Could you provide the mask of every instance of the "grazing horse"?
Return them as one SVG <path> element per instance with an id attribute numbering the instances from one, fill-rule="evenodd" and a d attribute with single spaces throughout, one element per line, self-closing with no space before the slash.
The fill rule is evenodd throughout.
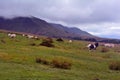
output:
<path id="1" fill-rule="evenodd" d="M 15 38 L 16 36 L 16 34 L 12 34 L 10 33 L 7 35 L 11 38 Z"/>
<path id="2" fill-rule="evenodd" d="M 31 39 L 35 37 L 32 35 L 27 35 L 27 38 Z"/>
<path id="3" fill-rule="evenodd" d="M 96 50 L 96 49 L 99 45 L 99 43 L 97 42 L 93 44 L 88 44 L 87 46 L 89 50 Z"/>
<path id="4" fill-rule="evenodd" d="M 70 40 L 69 39 L 69 43 L 72 43 L 74 41 Z"/>
<path id="5" fill-rule="evenodd" d="M 93 44 L 95 45 L 95 49 L 100 45 L 98 44 L 100 43 L 96 42 Z"/>
<path id="6" fill-rule="evenodd" d="M 114 48 L 116 46 L 113 44 L 108 43 L 104 44 L 105 47 Z"/>

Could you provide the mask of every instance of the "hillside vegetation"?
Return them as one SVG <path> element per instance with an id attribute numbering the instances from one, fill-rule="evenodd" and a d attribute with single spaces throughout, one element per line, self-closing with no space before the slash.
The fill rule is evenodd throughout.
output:
<path id="1" fill-rule="evenodd" d="M 53 39 L 53 43 L 54 47 L 49 47 L 41 46 L 40 44 L 42 41 L 42 37 L 38 40 L 33 39 L 29 39 L 18 34 L 16 38 L 9 38 L 6 33 L 0 33 L 0 80 L 120 80 L 120 71 L 118 70 L 110 70 L 109 68 L 109 64 L 114 61 L 120 61 L 120 54 L 119 47 L 113 48 L 109 48 L 104 52 L 102 52 L 103 46 L 98 47 L 96 51 L 88 51 L 88 49 L 86 49 L 86 44 L 87 46 L 88 42 L 82 41 L 74 41 L 71 43 L 68 42 L 68 40 L 64 40 L 64 42 L 57 42 L 56 39 Z M 41 58 L 50 62 L 53 60 L 64 61 L 70 62 L 71 64 L 71 68 L 67 69 L 58 68 L 54 67 L 50 64 L 44 64 L 38 63 L 36 62 L 36 58 Z M 34 43 L 36 45 L 30 45 Z"/>

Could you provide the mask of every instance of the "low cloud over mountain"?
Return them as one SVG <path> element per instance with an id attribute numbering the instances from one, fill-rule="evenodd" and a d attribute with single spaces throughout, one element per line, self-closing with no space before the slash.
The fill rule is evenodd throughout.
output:
<path id="1" fill-rule="evenodd" d="M 120 35 L 120 33 L 116 31 L 118 31 L 118 27 L 120 26 L 119 21 L 120 23 L 120 4 L 119 6 L 120 1 L 118 0 L 46 0 L 48 1 L 44 0 L 0 0 L 0 16 L 9 17 L 9 18 L 17 16 L 35 16 L 42 19 L 55 23 L 60 23 L 67 26 L 76 26 L 76 27 L 91 33 L 92 34 L 99 36 L 110 37 L 108 38 L 113 37 L 110 35 L 114 35 L 114 38 L 120 38 L 116 35 Z M 117 30 L 115 29 L 110 29 L 113 28 L 117 28 Z"/>

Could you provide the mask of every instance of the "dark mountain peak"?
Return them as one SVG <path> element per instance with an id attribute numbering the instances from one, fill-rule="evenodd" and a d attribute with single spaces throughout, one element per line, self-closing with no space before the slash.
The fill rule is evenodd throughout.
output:
<path id="1" fill-rule="evenodd" d="M 9 19 L 2 17 L 0 17 L 0 29 L 13 31 L 20 32 L 30 33 L 38 35 L 43 35 L 51 37 L 56 37 L 71 38 L 75 38 L 73 37 L 77 38 L 76 37 L 80 38 L 84 36 L 89 37 L 94 37 L 88 33 L 77 28 L 70 28 L 66 26 L 64 26 L 60 24 L 49 23 L 43 20 L 33 16 L 27 17 L 23 17 L 19 16 L 21 17 L 15 17 L 10 19 L 8 18 Z"/>
<path id="2" fill-rule="evenodd" d="M 5 20 L 4 17 L 0 17 L 0 22 L 4 21 Z"/>
<path id="3" fill-rule="evenodd" d="M 82 34 L 92 36 L 94 35 L 92 35 L 87 32 L 75 27 L 72 27 L 69 29 L 78 34 Z"/>
<path id="4" fill-rule="evenodd" d="M 51 23 L 51 25 L 59 29 L 66 31 L 66 32 L 75 34 L 84 36 L 89 37 L 93 37 L 93 35 L 92 35 L 87 32 L 75 27 L 70 27 L 64 26 L 60 24 L 57 24 Z"/>
<path id="5" fill-rule="evenodd" d="M 4 17 L 0 16 L 0 21 L 1 19 L 4 20 Z"/>

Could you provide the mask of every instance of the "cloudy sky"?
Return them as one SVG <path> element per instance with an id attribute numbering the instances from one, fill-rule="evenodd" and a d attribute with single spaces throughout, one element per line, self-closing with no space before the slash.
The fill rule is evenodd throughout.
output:
<path id="1" fill-rule="evenodd" d="M 50 22 L 53 22 L 60 23 L 66 26 L 77 27 L 90 33 L 98 36 L 112 38 L 119 38 L 120 40 L 120 0 L 0 0 L 0 16 L 8 17 L 9 18 L 17 16 L 34 16 L 39 18 L 44 19 Z"/>

